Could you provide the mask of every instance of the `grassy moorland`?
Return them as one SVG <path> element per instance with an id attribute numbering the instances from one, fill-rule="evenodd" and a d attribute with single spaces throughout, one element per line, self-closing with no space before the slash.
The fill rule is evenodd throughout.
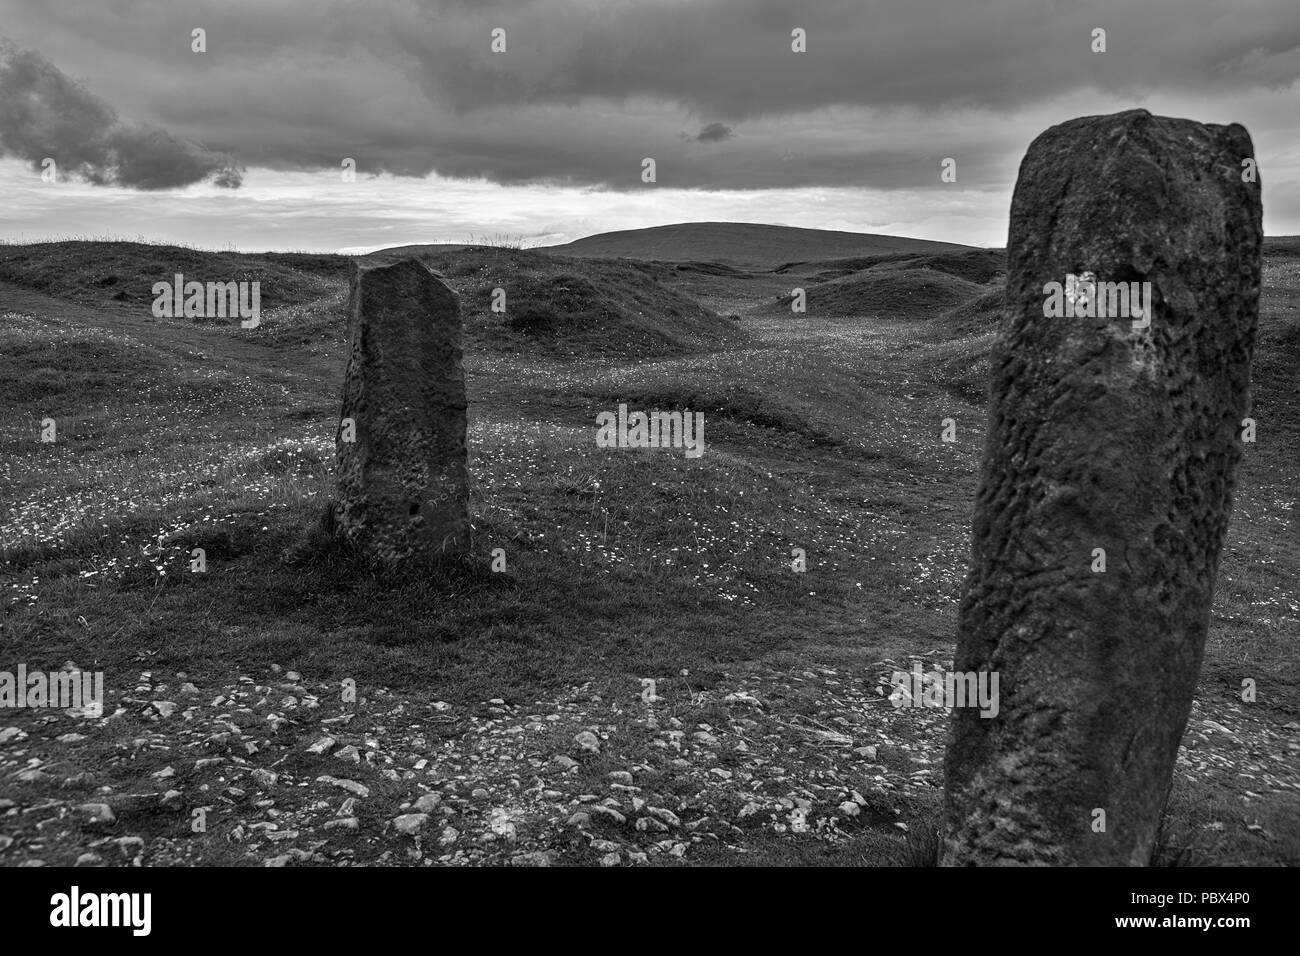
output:
<path id="1" fill-rule="evenodd" d="M 0 247 L 0 668 L 103 671 L 108 699 L 102 720 L 31 709 L 0 713 L 0 862 L 316 864 L 805 862 L 886 865 L 931 862 L 943 756 L 944 713 L 891 707 L 879 689 L 893 670 L 950 661 L 983 433 L 986 360 L 999 323 L 997 254 L 898 244 L 745 267 L 697 240 L 697 258 L 583 259 L 556 250 L 412 247 L 463 296 L 476 563 L 458 571 L 379 576 L 320 546 L 319 519 L 329 495 L 343 361 L 347 259 L 321 255 L 212 253 L 143 244 L 80 242 Z M 1158 863 L 1300 863 L 1300 616 L 1296 449 L 1300 443 L 1300 243 L 1270 242 L 1254 391 L 1260 440 L 1248 448 L 1221 570 L 1203 678 L 1180 760 Z M 262 282 L 263 324 L 151 317 L 151 285 L 173 276 Z M 706 452 L 597 449 L 594 416 L 617 407 L 704 411 Z M 808 314 L 789 312 L 792 287 L 808 289 Z M 1239 700 L 1245 677 L 1258 681 L 1258 702 Z M 507 289 L 507 313 L 490 311 L 495 287 Z M 191 549 L 205 550 L 206 571 L 190 572 Z M 45 418 L 57 423 L 56 442 L 38 440 Z M 506 571 L 489 570 L 492 549 L 505 550 Z M 955 419 L 957 442 L 941 441 L 943 419 Z M 806 572 L 792 571 L 792 549 L 806 552 Z"/>

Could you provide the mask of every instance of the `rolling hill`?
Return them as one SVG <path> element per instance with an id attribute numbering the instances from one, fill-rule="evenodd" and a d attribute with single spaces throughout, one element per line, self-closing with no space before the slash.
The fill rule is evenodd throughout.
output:
<path id="1" fill-rule="evenodd" d="M 677 224 L 597 234 L 558 246 L 539 247 L 539 251 L 584 258 L 626 258 L 669 261 L 719 262 L 759 269 L 770 268 L 792 262 L 897 253 L 934 253 L 965 250 L 972 247 L 957 244 L 885 235 L 847 232 L 750 223 L 703 222 Z"/>

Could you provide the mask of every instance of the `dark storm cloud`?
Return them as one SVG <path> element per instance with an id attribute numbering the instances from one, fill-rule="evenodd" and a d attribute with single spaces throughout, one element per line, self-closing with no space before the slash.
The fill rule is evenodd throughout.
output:
<path id="1" fill-rule="evenodd" d="M 75 175 L 98 185 L 112 184 L 147 190 L 165 189 L 188 185 L 210 178 L 218 185 L 237 189 L 242 176 L 230 157 L 215 153 L 155 126 L 121 122 L 113 108 L 67 76 L 46 59 L 33 51 L 20 51 L 10 43 L 0 42 L 0 155 L 11 155 L 28 161 L 39 170 L 46 158 L 53 159 L 61 176 Z"/>
<path id="2" fill-rule="evenodd" d="M 120 109 L 235 155 L 241 163 L 283 169 L 337 169 L 342 157 L 354 157 L 360 171 L 480 177 L 503 183 L 559 181 L 638 189 L 641 158 L 655 157 L 662 185 L 742 188 L 862 184 L 901 189 L 937 182 L 937 162 L 956 156 L 967 184 L 976 170 L 1001 168 L 1042 129 L 1043 106 L 1056 98 L 1093 96 L 1103 109 L 1130 107 L 1148 95 L 1174 97 L 1194 111 L 1210 98 L 1258 92 L 1262 100 L 1292 84 L 1300 71 L 1300 20 L 1293 0 L 1257 0 L 1243 9 L 1239 0 L 880 0 L 825 0 L 792 5 L 786 0 L 461 0 L 457 2 L 290 0 L 272 4 L 200 0 L 72 0 L 42 5 L 0 0 L 0 22 L 71 71 L 94 76 L 94 88 Z M 206 28 L 209 52 L 198 57 L 189 51 L 189 30 Z M 806 30 L 807 53 L 791 52 L 791 30 Z M 1091 32 L 1106 29 L 1107 53 L 1091 52 Z M 505 30 L 506 53 L 491 52 L 491 32 Z"/>
<path id="3" fill-rule="evenodd" d="M 1239 0 L 1167 0 L 1135 4 L 1130 0 L 1001 0 L 887 0 L 866 5 L 859 0 L 825 0 L 793 6 L 786 0 L 696 0 L 692 3 L 607 0 L 596 6 L 580 0 L 539 0 L 526 4 L 395 4 L 376 11 L 359 38 L 391 53 L 394 46 L 410 57 L 428 93 L 460 110 L 519 103 L 577 103 L 588 97 L 658 97 L 729 121 L 836 105 L 1010 108 L 1083 87 L 1122 92 L 1163 89 L 1220 91 L 1254 86 L 1283 87 L 1294 82 L 1300 69 L 1300 21 L 1294 0 L 1259 0 L 1243 10 Z M 506 54 L 488 53 L 488 33 L 494 27 L 505 29 L 509 43 Z M 1091 52 L 1091 30 L 1107 29 L 1107 53 Z M 791 52 L 791 31 L 806 30 L 807 53 Z"/>
<path id="4" fill-rule="evenodd" d="M 732 128 L 720 122 L 715 122 L 705 125 L 694 138 L 696 142 L 719 142 L 730 138 L 735 135 Z"/>

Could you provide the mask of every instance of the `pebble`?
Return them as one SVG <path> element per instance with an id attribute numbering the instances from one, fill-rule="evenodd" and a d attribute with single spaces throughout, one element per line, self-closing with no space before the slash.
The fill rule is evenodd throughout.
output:
<path id="1" fill-rule="evenodd" d="M 489 819 L 489 830 L 499 837 L 513 842 L 517 837 L 517 827 L 511 820 L 508 812 L 500 808 L 494 808 L 491 812 Z"/>
<path id="2" fill-rule="evenodd" d="M 607 817 L 620 825 L 626 823 L 626 817 L 621 813 L 613 808 L 597 804 L 590 807 L 590 811 Z"/>
<path id="3" fill-rule="evenodd" d="M 514 862 L 518 865 L 545 867 L 554 866 L 558 860 L 558 854 L 552 850 L 546 851 L 536 851 L 522 854 L 515 858 Z"/>
<path id="4" fill-rule="evenodd" d="M 108 804 L 102 803 L 85 803 L 76 807 L 77 812 L 84 814 L 87 818 L 86 822 L 93 824 L 112 824 L 117 819 Z"/>
<path id="5" fill-rule="evenodd" d="M 369 788 L 357 782 L 350 780 L 337 778 L 329 775 L 323 775 L 316 778 L 316 782 L 329 784 L 344 789 L 358 797 L 364 798 L 369 796 Z"/>
<path id="6" fill-rule="evenodd" d="M 673 812 L 665 808 L 652 807 L 648 807 L 646 812 L 671 827 L 675 827 L 680 826 L 680 818 Z"/>
<path id="7" fill-rule="evenodd" d="M 600 743 L 597 737 L 589 731 L 583 731 L 575 735 L 573 740 L 583 752 L 599 753 L 600 749 Z"/>
<path id="8" fill-rule="evenodd" d="M 278 774 L 268 769 L 262 768 L 258 768 L 252 771 L 253 780 L 260 786 L 264 788 L 270 788 L 275 786 L 278 780 Z"/>
<path id="9" fill-rule="evenodd" d="M 324 736 L 315 742 L 307 748 L 307 752 L 312 754 L 321 755 L 326 753 L 336 745 L 336 739 L 330 736 Z"/>
<path id="10" fill-rule="evenodd" d="M 334 755 L 336 758 L 349 761 L 356 763 L 360 762 L 360 754 L 357 747 L 349 745 L 338 750 Z"/>
<path id="11" fill-rule="evenodd" d="M 429 822 L 429 815 L 425 813 L 411 813 L 398 816 L 392 822 L 395 829 L 402 833 L 413 834 L 422 829 Z"/>
<path id="12" fill-rule="evenodd" d="M 624 771 L 611 771 L 608 776 L 612 783 L 626 785 L 631 785 L 633 782 L 633 776 L 630 772 Z"/>

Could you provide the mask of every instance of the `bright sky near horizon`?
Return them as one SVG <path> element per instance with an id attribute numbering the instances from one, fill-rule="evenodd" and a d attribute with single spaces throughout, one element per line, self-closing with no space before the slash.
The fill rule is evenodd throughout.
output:
<path id="1" fill-rule="evenodd" d="M 558 243 L 600 232 L 686 221 L 749 221 L 1002 246 L 1018 164 L 1033 136 L 1066 118 L 1135 108 L 1210 122 L 1241 122 L 1254 137 L 1268 235 L 1300 234 L 1299 13 L 1288 0 L 1043 0 L 994 0 L 986 5 L 935 0 L 816 0 L 793 8 L 783 0 L 539 0 L 527 3 L 486 0 L 173 0 L 0 0 L 0 239 L 134 237 L 214 248 L 361 251 L 393 245 L 509 237 L 529 245 Z M 956 160 L 956 182 L 940 181 L 943 159 Z M 645 157 L 655 158 L 656 183 L 641 181 Z M 52 183 L 41 177 L 47 157 L 62 175 Z M 795 29 L 806 30 L 806 52 L 793 51 Z M 344 158 L 356 160 L 355 181 L 340 174 Z M 494 29 L 504 30 L 504 52 L 492 52 Z M 206 52 L 193 51 L 196 28 L 204 29 Z M 1105 29 L 1105 52 L 1094 52 L 1097 28 Z"/>

